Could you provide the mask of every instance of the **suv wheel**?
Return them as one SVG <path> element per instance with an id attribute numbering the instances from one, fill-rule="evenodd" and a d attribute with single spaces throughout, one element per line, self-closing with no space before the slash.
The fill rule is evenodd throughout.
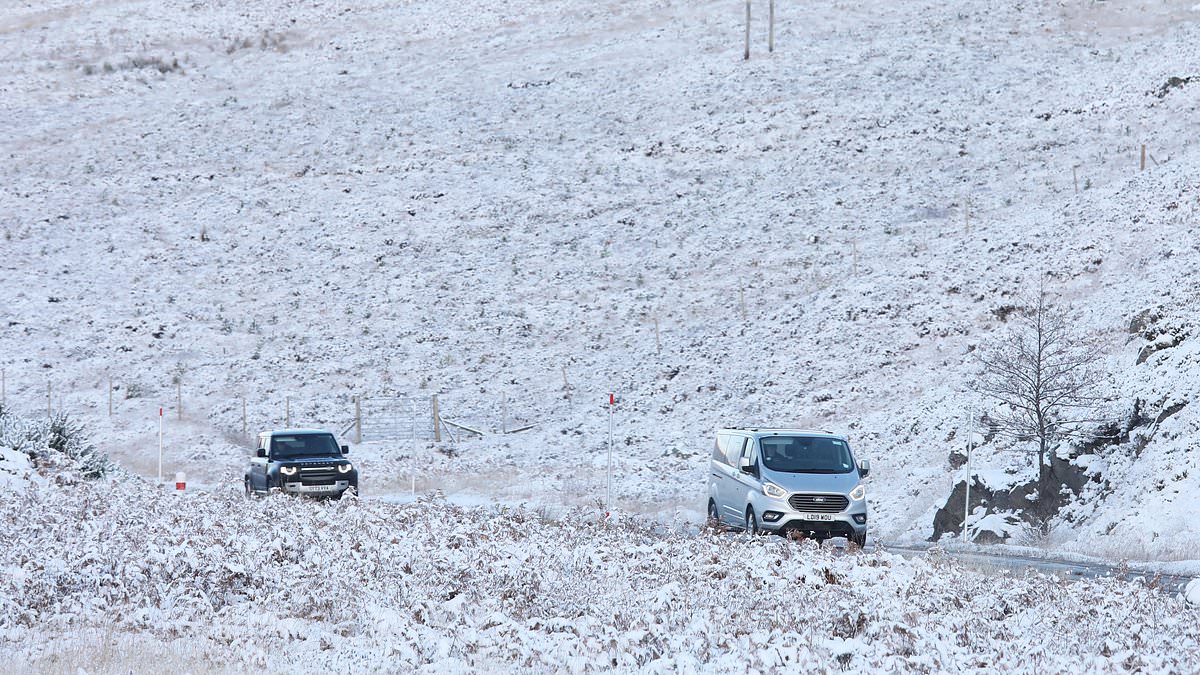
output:
<path id="1" fill-rule="evenodd" d="M 867 536 L 865 532 L 860 535 L 851 535 L 848 539 L 848 541 L 856 546 L 860 549 L 865 550 Z"/>
<path id="2" fill-rule="evenodd" d="M 745 521 L 745 530 L 752 535 L 757 535 L 762 533 L 759 527 L 757 518 L 752 507 L 748 507 L 747 509 Z"/>
<path id="3" fill-rule="evenodd" d="M 254 496 L 254 492 L 252 491 L 249 479 L 244 479 L 244 487 L 245 497 L 249 498 Z"/>
<path id="4" fill-rule="evenodd" d="M 717 527 L 720 523 L 719 516 L 715 502 L 710 499 L 708 503 L 708 527 Z"/>

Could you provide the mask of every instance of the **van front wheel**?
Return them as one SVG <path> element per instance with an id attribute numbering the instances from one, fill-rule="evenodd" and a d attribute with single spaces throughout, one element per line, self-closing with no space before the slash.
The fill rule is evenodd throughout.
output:
<path id="1" fill-rule="evenodd" d="M 745 528 L 747 532 L 753 535 L 762 534 L 758 524 L 757 518 L 752 507 L 748 507 L 746 513 L 745 524 Z"/>

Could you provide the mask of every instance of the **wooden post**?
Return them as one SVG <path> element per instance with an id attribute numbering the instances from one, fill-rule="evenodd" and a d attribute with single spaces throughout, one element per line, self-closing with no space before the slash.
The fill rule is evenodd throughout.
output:
<path id="1" fill-rule="evenodd" d="M 113 413 L 113 394 L 112 379 L 110 374 L 108 377 L 108 416 L 111 417 Z"/>
<path id="2" fill-rule="evenodd" d="M 434 434 L 434 441 L 440 443 L 441 441 L 440 420 L 438 397 L 435 393 L 432 397 L 432 411 Z"/>
<path id="3" fill-rule="evenodd" d="M 744 292 L 744 286 L 739 286 L 739 307 L 741 315 L 743 321 L 745 321 L 747 317 L 746 312 Z"/>
<path id="4" fill-rule="evenodd" d="M 564 386 L 564 390 L 569 390 L 569 384 L 567 376 L 567 372 L 564 364 L 561 368 Z"/>
<path id="5" fill-rule="evenodd" d="M 1074 189 L 1075 193 L 1079 193 L 1079 188 L 1077 172 L 1077 167 L 1072 166 L 1073 174 Z"/>
<path id="6" fill-rule="evenodd" d="M 247 406 L 246 399 L 243 395 L 242 402 L 242 432 L 244 437 L 248 433 L 247 414 Z"/>
<path id="7" fill-rule="evenodd" d="M 291 428 L 290 405 L 290 397 L 285 397 L 285 428 Z"/>
<path id="8" fill-rule="evenodd" d="M 4 407 L 6 404 L 6 372 L 2 369 L 0 369 L 0 407 Z"/>
<path id="9" fill-rule="evenodd" d="M 659 321 L 657 315 L 654 319 L 654 324 L 656 344 L 656 354 L 661 355 L 661 347 L 660 334 Z"/>
<path id="10" fill-rule="evenodd" d="M 355 400 L 355 444 L 361 444 L 362 440 L 362 427 L 361 404 L 361 398 L 356 395 Z"/>
<path id="11" fill-rule="evenodd" d="M 970 234 L 971 230 L 970 217 L 970 202 L 969 198 L 964 200 L 964 220 L 966 233 Z"/>
<path id="12" fill-rule="evenodd" d="M 47 404 L 48 418 L 53 418 L 52 403 L 52 386 L 49 381 L 47 384 Z"/>
<path id="13" fill-rule="evenodd" d="M 769 0 L 769 9 L 768 16 L 769 27 L 768 42 L 768 52 L 773 54 L 774 46 L 774 14 L 775 0 Z"/>
<path id="14" fill-rule="evenodd" d="M 1145 144 L 1142 144 L 1141 147 L 1140 170 L 1144 171 L 1146 167 L 1146 159 L 1147 153 Z"/>
<path id="15" fill-rule="evenodd" d="M 858 258 L 857 241 L 856 239 L 852 241 L 852 272 L 853 276 L 858 276 Z"/>
<path id="16" fill-rule="evenodd" d="M 745 9 L 745 27 L 744 60 L 749 60 L 750 56 L 750 33 L 751 11 L 751 0 L 746 0 Z"/>
<path id="17" fill-rule="evenodd" d="M 502 433 L 505 434 L 507 433 L 507 397 L 506 393 L 502 395 Z"/>
<path id="18" fill-rule="evenodd" d="M 178 420 L 182 420 L 182 414 L 183 410 L 182 405 L 181 382 L 182 377 L 177 380 L 177 416 Z"/>

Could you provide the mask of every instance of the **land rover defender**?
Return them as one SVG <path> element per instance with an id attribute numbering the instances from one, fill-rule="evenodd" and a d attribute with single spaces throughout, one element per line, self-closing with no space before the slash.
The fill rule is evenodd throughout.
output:
<path id="1" fill-rule="evenodd" d="M 247 496 L 276 492 L 325 497 L 340 497 L 349 489 L 358 490 L 358 471 L 345 456 L 350 452 L 347 445 L 339 446 L 334 435 L 327 431 L 315 429 L 289 429 L 259 433 L 256 450 L 243 479 Z"/>

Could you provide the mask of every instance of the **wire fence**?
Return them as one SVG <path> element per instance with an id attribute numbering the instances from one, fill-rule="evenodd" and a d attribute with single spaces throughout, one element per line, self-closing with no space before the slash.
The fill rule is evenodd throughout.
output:
<path id="1" fill-rule="evenodd" d="M 209 424 L 231 439 L 248 444 L 259 430 L 282 428 L 325 428 L 352 442 L 410 441 L 454 444 L 487 435 L 518 433 L 538 427 L 535 402 L 502 394 L 491 400 L 442 395 L 389 392 L 359 396 L 347 393 L 326 396 L 294 395 L 278 392 L 259 395 L 224 395 L 210 391 L 196 393 L 178 376 L 169 387 L 149 388 L 105 374 L 88 378 L 77 377 L 67 382 L 24 374 L 18 378 L 7 368 L 0 371 L 0 407 L 28 417 L 48 416 L 64 413 L 84 419 L 143 417 Z"/>

